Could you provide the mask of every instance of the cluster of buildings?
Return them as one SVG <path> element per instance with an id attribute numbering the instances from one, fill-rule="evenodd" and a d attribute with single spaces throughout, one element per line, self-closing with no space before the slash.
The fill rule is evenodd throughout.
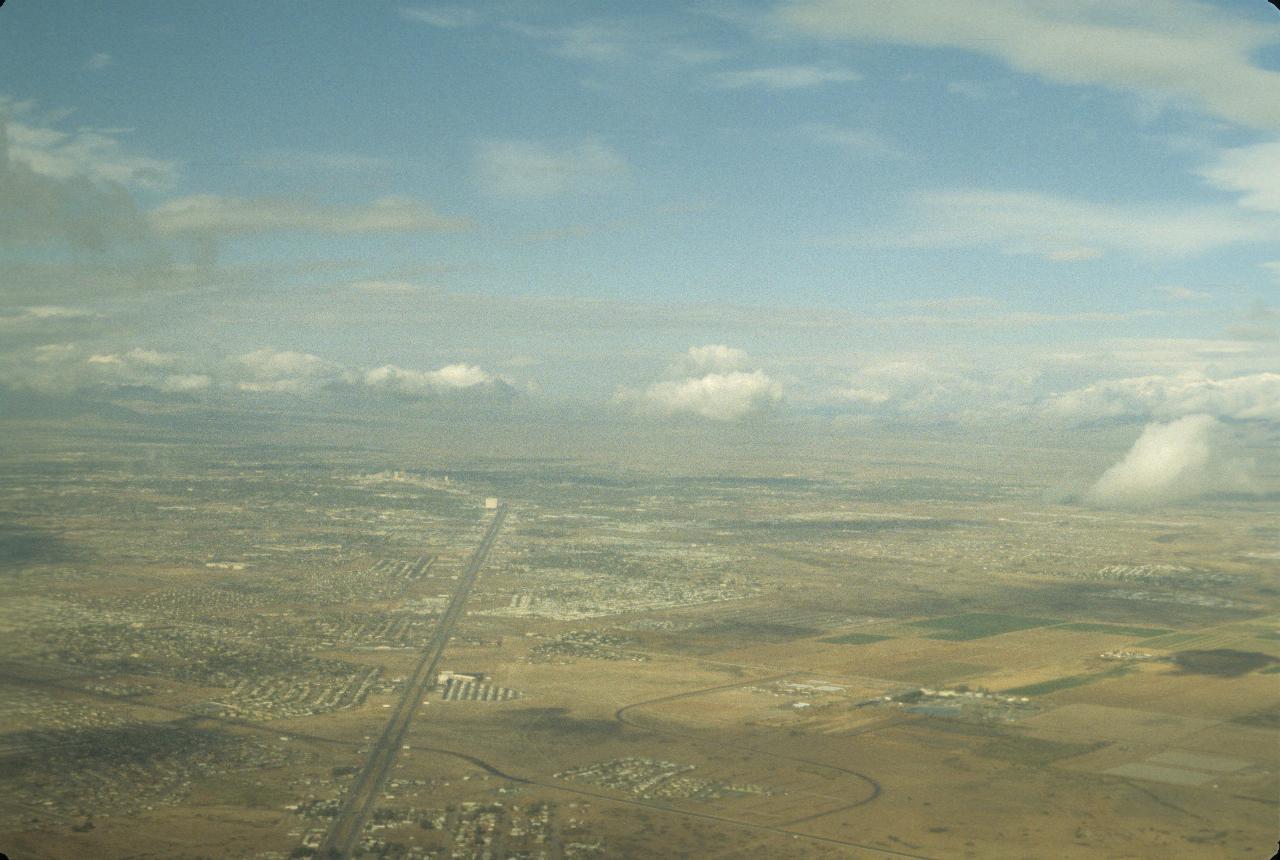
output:
<path id="1" fill-rule="evenodd" d="M 576 658 L 585 658 L 612 661 L 645 662 L 649 659 L 646 655 L 628 651 L 628 647 L 634 647 L 635 642 L 625 637 L 596 630 L 571 630 L 548 641 L 538 643 L 530 649 L 529 660 L 536 663 L 553 662 L 568 662 Z"/>
<path id="2" fill-rule="evenodd" d="M 29 830 L 74 819 L 89 822 L 96 818 L 135 814 L 184 800 L 196 782 L 216 775 L 237 772 L 258 772 L 283 766 L 289 757 L 283 744 L 256 737 L 171 723 L 155 724 L 132 722 L 103 728 L 79 730 L 56 743 L 7 757 L 7 770 L 17 777 L 5 780 L 5 795 L 28 810 L 44 810 L 61 821 L 45 822 L 40 812 L 13 812 Z"/>
<path id="3" fill-rule="evenodd" d="M 708 800 L 735 796 L 771 794 L 771 790 L 761 785 L 708 780 L 692 776 L 695 766 L 645 757 L 626 757 L 596 763 L 555 773 L 556 778 L 609 788 L 642 799 L 685 799 Z"/>
<path id="4" fill-rule="evenodd" d="M 240 680 L 218 700 L 210 701 L 198 707 L 196 711 L 215 715 L 257 721 L 310 716 L 354 707 L 364 702 L 369 693 L 382 687 L 379 683 L 382 674 L 380 668 L 372 667 L 356 670 L 346 677 L 327 677 L 314 680 L 285 676 L 245 679 Z"/>

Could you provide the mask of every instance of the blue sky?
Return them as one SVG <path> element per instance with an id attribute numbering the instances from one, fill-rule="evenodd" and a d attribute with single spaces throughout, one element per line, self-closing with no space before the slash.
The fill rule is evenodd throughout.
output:
<path id="1" fill-rule="evenodd" d="M 310 393 L 360 385 L 428 399 L 502 384 L 529 398 L 575 399 L 640 416 L 678 412 L 720 421 L 781 409 L 862 417 L 979 420 L 1051 415 L 1065 395 L 1125 380 L 1159 379 L 1160 393 L 1102 394 L 1081 420 L 1129 409 L 1142 419 L 1243 385 L 1245 401 L 1210 408 L 1226 417 L 1279 408 L 1276 297 L 1280 276 L 1280 17 L 1267 2 L 959 0 L 908 5 L 887 0 L 796 0 L 773 3 L 84 3 L 12 0 L 0 12 L 0 77 L 8 118 L 7 201 L 0 198 L 0 327 L 12 334 L 0 368 L 5 385 L 82 392 L 138 384 L 180 397 Z"/>

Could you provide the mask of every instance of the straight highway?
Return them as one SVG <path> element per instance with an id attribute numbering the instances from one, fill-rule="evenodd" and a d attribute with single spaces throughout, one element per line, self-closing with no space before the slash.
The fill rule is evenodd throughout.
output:
<path id="1" fill-rule="evenodd" d="M 337 860 L 351 857 L 363 831 L 365 823 L 375 807 L 418 705 L 433 684 L 439 662 L 455 626 L 463 611 L 478 575 L 505 519 L 507 508 L 505 504 L 498 508 L 479 545 L 472 555 L 430 640 L 406 686 L 402 697 L 354 783 L 318 852 L 318 857 Z"/>

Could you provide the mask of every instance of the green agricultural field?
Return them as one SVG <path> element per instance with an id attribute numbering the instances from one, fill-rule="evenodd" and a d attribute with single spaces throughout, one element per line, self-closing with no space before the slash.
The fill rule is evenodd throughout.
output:
<path id="1" fill-rule="evenodd" d="M 851 633 L 819 640 L 824 643 L 854 645 L 860 645 L 869 644 L 890 639 L 891 637 L 873 634 L 859 633 Z"/>
<path id="2" fill-rule="evenodd" d="M 1199 632 L 1190 632 L 1188 633 L 1177 633 L 1155 637 L 1145 641 L 1137 643 L 1143 646 L 1163 649 L 1172 648 L 1184 645 L 1204 635 Z"/>
<path id="3" fill-rule="evenodd" d="M 1149 638 L 1165 635 L 1174 632 L 1168 629 L 1132 626 L 1090 622 L 1072 622 L 1060 625 L 1057 629 L 1086 633 L 1094 632 L 1122 636 Z"/>
<path id="4" fill-rule="evenodd" d="M 1028 696 L 1039 696 L 1092 683 L 1096 681 L 1125 674 L 1129 671 L 1128 667 L 1119 667 L 1103 672 L 1089 675 L 1067 676 L 1038 683 L 1023 686 L 1003 691 L 1005 695 Z"/>
<path id="5" fill-rule="evenodd" d="M 961 615 L 929 619 L 922 621 L 912 622 L 912 626 L 928 628 L 933 632 L 924 634 L 927 638 L 951 641 L 963 641 L 984 638 L 1001 634 L 1056 624 L 1057 620 L 995 613 L 970 613 Z"/>

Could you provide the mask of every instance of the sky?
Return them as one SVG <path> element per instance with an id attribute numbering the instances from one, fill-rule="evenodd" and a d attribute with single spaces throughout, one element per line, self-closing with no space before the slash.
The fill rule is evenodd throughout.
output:
<path id="1" fill-rule="evenodd" d="M 1102 421 L 1173 422 L 1195 415 L 1272 427 L 1280 423 L 1280 15 L 1266 0 L 1008 0 L 709 2 L 245 2 L 9 0 L 0 14 L 0 391 L 91 401 L 143 394 L 177 403 L 348 398 L 597 409 L 623 420 L 729 422 L 771 420 L 1074 427 Z"/>

